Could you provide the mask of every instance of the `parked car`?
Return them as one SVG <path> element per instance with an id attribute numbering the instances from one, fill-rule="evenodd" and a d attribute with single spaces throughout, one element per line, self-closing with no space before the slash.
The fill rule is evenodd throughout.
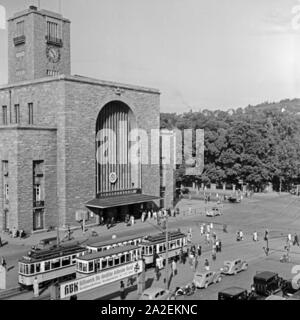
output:
<path id="1" fill-rule="evenodd" d="M 248 264 L 246 261 L 239 259 L 234 259 L 236 260 L 228 261 L 224 261 L 224 265 L 221 269 L 221 272 L 224 274 L 230 275 L 234 274 L 235 275 L 239 272 L 244 271 L 242 270 L 247 270 L 248 266 Z"/>
<path id="2" fill-rule="evenodd" d="M 222 279 L 221 272 L 219 271 L 207 271 L 205 272 L 197 272 L 195 273 L 193 282 L 197 288 L 206 288 L 211 284 L 220 282 Z"/>
<path id="3" fill-rule="evenodd" d="M 230 287 L 228 288 L 223 290 L 219 292 L 218 293 L 218 300 L 248 300 L 248 293 L 246 289 L 238 287 Z"/>
<path id="4" fill-rule="evenodd" d="M 221 210 L 217 207 L 213 207 L 213 208 L 209 210 L 206 212 L 206 216 L 211 217 L 220 216 L 221 214 Z"/>
<path id="5" fill-rule="evenodd" d="M 151 288 L 144 290 L 139 300 L 168 300 L 172 299 L 172 295 L 170 291 L 162 288 L 153 287 L 155 288 Z"/>
<path id="6" fill-rule="evenodd" d="M 283 279 L 276 273 L 268 271 L 262 271 L 264 272 L 259 272 L 255 275 L 253 279 L 253 283 L 252 287 L 257 295 L 263 296 L 267 297 L 280 291 L 281 291 L 281 287 L 283 282 Z"/>

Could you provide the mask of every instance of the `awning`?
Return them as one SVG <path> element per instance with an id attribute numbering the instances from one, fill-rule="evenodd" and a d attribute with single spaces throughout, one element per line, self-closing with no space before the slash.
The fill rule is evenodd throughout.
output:
<path id="1" fill-rule="evenodd" d="M 90 200 L 84 205 L 88 208 L 97 208 L 102 209 L 114 207 L 123 206 L 133 204 L 149 202 L 161 199 L 161 197 L 142 194 L 128 194 L 124 195 L 120 195 L 97 198 Z"/>

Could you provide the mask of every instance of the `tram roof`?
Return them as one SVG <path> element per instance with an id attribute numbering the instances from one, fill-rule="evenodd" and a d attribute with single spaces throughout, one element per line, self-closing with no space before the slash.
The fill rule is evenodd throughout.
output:
<path id="1" fill-rule="evenodd" d="M 73 244 L 54 246 L 48 249 L 44 249 L 35 251 L 28 251 L 32 254 L 27 254 L 25 257 L 24 255 L 20 261 L 21 262 L 28 263 L 28 262 L 32 263 L 41 261 L 45 260 L 49 260 L 54 258 L 58 258 L 69 255 L 77 253 L 86 250 L 78 243 Z"/>
<path id="2" fill-rule="evenodd" d="M 129 246 L 122 246 L 118 247 L 108 250 L 105 251 L 88 254 L 86 254 L 76 259 L 79 261 L 87 261 L 108 256 L 116 255 L 120 253 L 137 249 L 139 249 L 139 246 L 131 245 L 127 245 Z"/>
<path id="3" fill-rule="evenodd" d="M 150 235 L 144 238 L 143 243 L 153 243 L 164 242 L 166 237 L 166 236 L 165 232 L 157 234 L 153 235 Z M 180 231 L 172 231 L 168 232 L 168 240 L 171 240 L 183 237 L 187 236 L 186 235 Z"/>
<path id="4" fill-rule="evenodd" d="M 114 239 L 110 239 L 105 241 L 89 242 L 87 244 L 88 247 L 102 247 L 104 246 L 113 244 L 123 242 L 145 237 L 145 235 L 140 235 L 134 234 L 136 235 L 129 235 L 122 237 L 118 238 L 118 237 Z"/>

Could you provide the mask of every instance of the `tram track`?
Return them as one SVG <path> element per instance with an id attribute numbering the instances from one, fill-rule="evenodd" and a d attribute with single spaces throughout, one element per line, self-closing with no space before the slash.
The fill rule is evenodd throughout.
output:
<path id="1" fill-rule="evenodd" d="M 23 293 L 23 292 L 20 287 L 16 287 L 14 288 L 8 289 L 1 292 L 0 293 L 0 300 L 3 300 L 17 296 L 18 296 Z"/>

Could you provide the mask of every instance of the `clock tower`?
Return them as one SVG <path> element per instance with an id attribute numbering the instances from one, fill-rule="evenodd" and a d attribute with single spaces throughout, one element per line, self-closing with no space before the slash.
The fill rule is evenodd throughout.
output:
<path id="1" fill-rule="evenodd" d="M 60 74 L 70 75 L 71 71 L 70 60 L 70 21 L 59 14 L 42 9 L 41 10 L 34 6 L 30 6 L 27 10 L 18 13 L 8 20 L 8 82 L 13 83 L 21 81 L 32 80 L 44 77 L 62 75 Z"/>

